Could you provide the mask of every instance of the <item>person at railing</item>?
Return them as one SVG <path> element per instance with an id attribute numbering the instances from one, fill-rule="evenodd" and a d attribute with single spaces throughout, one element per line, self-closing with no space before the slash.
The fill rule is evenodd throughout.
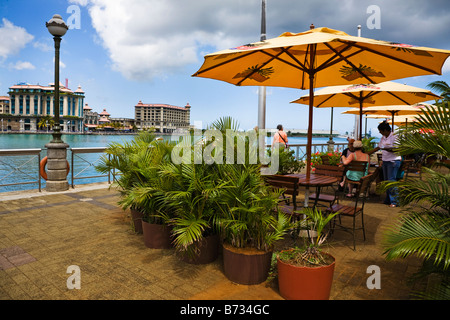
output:
<path id="1" fill-rule="evenodd" d="M 368 153 L 371 154 L 379 150 L 382 150 L 382 166 L 383 176 L 384 180 L 393 181 L 397 180 L 397 174 L 400 167 L 402 158 L 394 152 L 395 143 L 397 138 L 396 134 L 393 133 L 390 125 L 385 121 L 384 121 L 378 125 L 379 132 L 382 136 L 380 140 L 379 145 Z M 395 188 L 389 188 L 386 193 L 386 197 L 383 203 L 395 208 L 398 204 L 398 202 Z"/>
<path id="2" fill-rule="evenodd" d="M 369 162 L 370 158 L 369 154 L 362 152 L 363 145 L 361 141 L 357 140 L 358 141 L 354 141 L 353 146 L 354 152 L 350 153 L 348 157 L 342 155 L 342 165 L 346 165 L 350 164 L 353 160 L 367 162 L 366 166 L 365 171 L 359 171 L 347 170 L 345 174 L 345 179 L 356 182 L 359 181 L 362 177 L 367 175 L 368 173 Z M 349 192 L 346 196 L 351 198 L 353 195 L 352 190 L 353 192 L 353 184 L 349 182 L 348 184 Z M 340 185 L 343 186 L 343 183 Z"/>
<path id="3" fill-rule="evenodd" d="M 286 148 L 288 145 L 288 139 L 287 134 L 283 131 L 283 127 L 280 123 L 277 127 L 278 131 L 275 134 L 272 143 L 272 148 L 277 144 L 281 147 Z"/>

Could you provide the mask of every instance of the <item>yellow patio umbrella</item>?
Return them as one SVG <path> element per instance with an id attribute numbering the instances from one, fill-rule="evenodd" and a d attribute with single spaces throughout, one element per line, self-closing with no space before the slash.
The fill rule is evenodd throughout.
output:
<path id="1" fill-rule="evenodd" d="M 310 96 L 313 97 L 314 87 L 320 87 L 346 84 L 375 83 L 414 76 L 434 74 L 441 74 L 442 66 L 449 55 L 450 51 L 408 45 L 359 37 L 351 36 L 344 32 L 327 28 L 320 28 L 314 29 L 312 25 L 310 30 L 300 33 L 284 33 L 278 37 L 269 39 L 206 55 L 202 67 L 192 76 L 216 79 L 240 86 L 271 86 L 309 89 Z M 310 176 L 311 151 L 313 115 L 313 98 L 311 98 L 309 108 L 307 154 L 307 177 Z"/>
<path id="2" fill-rule="evenodd" d="M 396 116 L 395 119 L 395 123 L 397 126 L 402 125 L 406 125 L 407 127 L 408 123 L 411 123 L 417 121 L 418 120 L 417 115 L 408 115 Z M 393 125 L 392 119 L 390 116 L 373 114 L 370 114 L 366 115 L 366 118 L 371 119 L 386 119 L 389 124 Z"/>
<path id="3" fill-rule="evenodd" d="M 437 108 L 433 105 L 424 103 L 417 103 L 419 104 L 409 105 L 410 106 L 404 105 L 380 106 L 371 107 L 367 107 L 362 110 L 362 113 L 366 115 L 374 115 L 390 117 L 393 124 L 396 116 L 413 116 L 419 113 L 426 111 L 427 108 Z M 353 108 L 341 113 L 344 114 L 360 114 L 360 108 Z"/>
<path id="4" fill-rule="evenodd" d="M 421 102 L 440 99 L 441 97 L 428 90 L 415 87 L 390 81 L 374 84 L 365 84 L 345 85 L 328 87 L 314 91 L 314 105 L 316 108 L 331 107 L 351 107 L 355 105 L 359 106 L 360 124 L 359 136 L 358 139 L 362 139 L 362 111 L 364 107 L 373 106 L 398 105 L 398 104 L 411 105 Z M 309 104 L 310 96 L 306 95 L 298 99 L 290 103 Z"/>

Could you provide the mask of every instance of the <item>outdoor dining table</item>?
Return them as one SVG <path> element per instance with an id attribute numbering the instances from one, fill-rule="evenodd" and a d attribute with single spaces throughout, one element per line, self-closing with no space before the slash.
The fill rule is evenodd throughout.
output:
<path id="1" fill-rule="evenodd" d="M 330 186 L 338 182 L 338 179 L 335 177 L 317 174 L 311 174 L 309 179 L 306 174 L 289 174 L 287 176 L 298 177 L 299 181 L 299 185 L 307 187 L 305 197 L 304 207 L 308 207 L 309 195 L 309 187 L 316 187 L 316 195 L 314 203 L 314 207 L 318 206 L 317 205 L 317 201 L 319 197 L 322 187 Z"/>

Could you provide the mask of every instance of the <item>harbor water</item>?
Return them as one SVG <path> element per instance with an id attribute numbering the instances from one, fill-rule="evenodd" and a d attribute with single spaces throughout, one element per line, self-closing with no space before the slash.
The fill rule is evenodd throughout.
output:
<path id="1" fill-rule="evenodd" d="M 38 189 L 38 175 L 37 170 L 39 161 L 37 156 L 0 156 L 0 185 L 6 185 L 8 186 L 0 186 L 0 193 L 12 191 Z M 83 148 L 106 147 L 113 142 L 123 143 L 132 141 L 136 135 L 121 135 L 107 134 L 103 135 L 91 134 L 84 135 L 76 134 L 66 134 L 62 136 L 63 141 L 69 145 L 67 156 L 68 163 L 71 163 L 71 153 L 70 148 Z M 40 160 L 46 156 L 45 145 L 52 140 L 52 134 L 0 134 L 0 149 L 31 149 L 35 148 L 42 149 L 40 153 Z M 82 184 L 107 181 L 107 177 L 85 178 L 82 177 L 99 175 L 95 168 L 102 153 L 88 153 L 86 154 L 75 154 L 74 159 L 73 172 L 76 180 L 76 184 Z M 289 144 L 307 144 L 306 137 L 289 137 Z M 313 144 L 326 144 L 329 139 L 328 137 L 313 137 Z M 332 138 L 337 143 L 347 143 L 345 138 Z M 32 182 L 34 183 L 15 185 L 8 185 L 23 182 Z M 45 188 L 45 180 L 41 179 L 42 188 Z M 170 140 L 172 136 L 163 136 L 164 139 Z M 69 184 L 71 184 L 71 174 L 68 177 Z M 266 143 L 271 143 L 269 138 Z"/>

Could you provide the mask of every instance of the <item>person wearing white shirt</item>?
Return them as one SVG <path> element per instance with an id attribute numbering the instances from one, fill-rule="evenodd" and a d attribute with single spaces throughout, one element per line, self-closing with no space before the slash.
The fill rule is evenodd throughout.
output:
<path id="1" fill-rule="evenodd" d="M 382 164 L 383 176 L 384 180 L 391 181 L 396 181 L 398 171 L 401 165 L 402 158 L 394 152 L 395 145 L 397 137 L 392 131 L 390 126 L 387 122 L 383 122 L 379 124 L 378 129 L 382 136 L 379 143 L 377 148 L 376 148 L 369 153 L 375 152 L 381 149 L 382 151 Z M 383 202 L 391 207 L 398 206 L 397 194 L 397 190 L 394 188 L 389 188 L 386 193 L 386 198 Z"/>

